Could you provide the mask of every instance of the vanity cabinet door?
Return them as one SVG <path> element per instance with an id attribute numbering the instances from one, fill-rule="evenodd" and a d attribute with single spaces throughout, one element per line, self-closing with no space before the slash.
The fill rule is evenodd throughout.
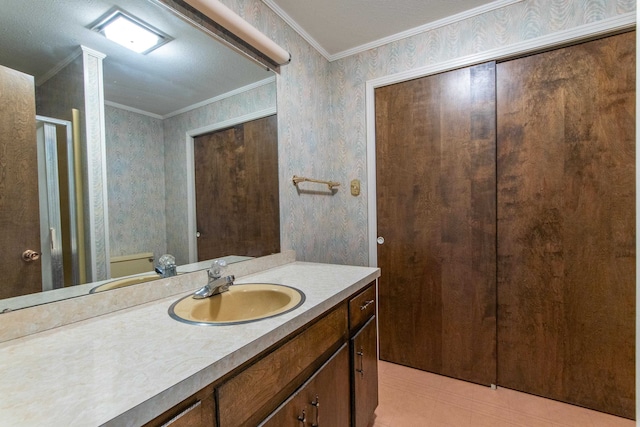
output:
<path id="1" fill-rule="evenodd" d="M 374 315 L 366 324 L 351 340 L 352 374 L 352 388 L 353 411 L 352 418 L 354 427 L 367 427 L 372 419 L 378 402 L 377 337 L 376 318 Z"/>
<path id="2" fill-rule="evenodd" d="M 259 426 L 264 427 L 333 427 L 348 426 L 350 421 L 350 390 L 348 373 L 349 369 L 349 353 L 348 348 L 345 343 L 321 368 L 284 403 Z"/>
<path id="3" fill-rule="evenodd" d="M 302 385 L 342 344 L 348 341 L 348 312 L 346 304 L 339 304 L 336 308 L 324 315 L 309 327 L 274 350 L 264 356 L 216 388 L 219 413 L 218 421 L 220 427 L 252 427 L 265 418 Z M 348 386 L 349 377 L 348 368 L 344 375 Z M 349 395 L 347 391 L 346 403 L 349 403 Z"/>

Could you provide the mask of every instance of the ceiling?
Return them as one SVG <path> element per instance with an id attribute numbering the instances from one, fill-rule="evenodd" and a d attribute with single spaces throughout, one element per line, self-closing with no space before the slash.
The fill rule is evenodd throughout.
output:
<path id="1" fill-rule="evenodd" d="M 219 43 L 213 43 L 211 38 L 150 0 L 2 0 L 3 12 L 0 16 L 0 64 L 34 75 L 38 85 L 57 67 L 77 54 L 80 44 L 107 55 L 104 61 L 105 100 L 160 117 L 170 116 L 189 107 L 259 81 L 273 78 L 273 74 Z M 262 0 L 330 61 L 375 47 L 440 25 L 522 0 Z M 97 19 L 115 7 L 120 8 L 171 36 L 174 40 L 145 55 L 137 54 L 111 42 L 90 29 Z"/>
<path id="2" fill-rule="evenodd" d="M 313 46 L 329 60 L 334 60 L 390 42 L 449 22 L 491 10 L 519 0 L 338 0 L 262 0 L 295 29 Z"/>
<path id="3" fill-rule="evenodd" d="M 158 5 L 146 0 L 2 0 L 2 13 L 0 17 L 0 64 L 34 76 L 37 85 L 42 83 L 52 71 L 78 54 L 80 44 L 107 55 L 103 62 L 105 100 L 161 117 L 165 117 L 193 105 L 265 79 L 273 78 L 273 74 L 218 42 L 212 42 L 212 38 Z M 90 28 L 98 19 L 116 6 L 175 39 L 146 55 L 135 53 L 112 42 Z"/>

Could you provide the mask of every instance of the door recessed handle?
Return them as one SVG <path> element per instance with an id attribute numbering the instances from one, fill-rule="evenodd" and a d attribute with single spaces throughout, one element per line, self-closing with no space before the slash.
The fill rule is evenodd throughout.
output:
<path id="1" fill-rule="evenodd" d="M 380 236 L 376 239 L 378 245 L 380 245 L 384 244 L 385 240 L 384 237 Z"/>

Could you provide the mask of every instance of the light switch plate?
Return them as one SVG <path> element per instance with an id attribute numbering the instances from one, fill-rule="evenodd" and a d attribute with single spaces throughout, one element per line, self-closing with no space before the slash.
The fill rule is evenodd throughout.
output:
<path id="1" fill-rule="evenodd" d="M 360 193 L 360 180 L 355 179 L 351 181 L 350 186 L 351 190 L 351 194 L 354 196 L 358 196 Z"/>

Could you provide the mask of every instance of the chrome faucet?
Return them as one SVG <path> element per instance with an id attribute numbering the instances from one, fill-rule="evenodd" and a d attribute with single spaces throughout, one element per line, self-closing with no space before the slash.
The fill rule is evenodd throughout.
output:
<path id="1" fill-rule="evenodd" d="M 222 274 L 223 269 L 226 265 L 225 260 L 214 260 L 211 269 L 207 270 L 208 278 L 208 283 L 193 294 L 193 299 L 204 299 L 228 291 L 230 287 L 235 279 L 235 275 L 230 275 L 223 277 Z"/>
<path id="2" fill-rule="evenodd" d="M 171 277 L 177 275 L 175 257 L 169 254 L 164 254 L 166 255 L 161 256 L 158 263 L 155 267 L 155 272 L 161 276 L 161 278 L 166 278 Z"/>

